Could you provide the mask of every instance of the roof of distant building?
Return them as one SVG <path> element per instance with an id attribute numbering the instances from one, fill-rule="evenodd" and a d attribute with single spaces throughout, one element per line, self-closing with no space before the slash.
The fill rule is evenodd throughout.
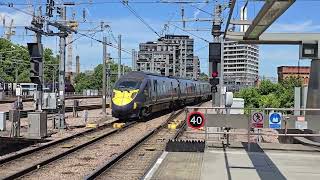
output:
<path id="1" fill-rule="evenodd" d="M 278 68 L 310 68 L 310 66 L 278 66 Z"/>

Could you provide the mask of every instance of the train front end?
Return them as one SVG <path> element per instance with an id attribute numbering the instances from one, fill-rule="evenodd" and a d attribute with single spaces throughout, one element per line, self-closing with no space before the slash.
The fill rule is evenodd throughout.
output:
<path id="1" fill-rule="evenodd" d="M 113 90 L 112 98 L 112 102 L 111 106 L 112 110 L 112 116 L 123 120 L 127 120 L 139 117 L 140 108 L 139 105 L 139 101 L 137 97 L 139 93 L 139 89 L 142 82 L 138 80 L 133 78 L 122 78 L 117 81 Z"/>

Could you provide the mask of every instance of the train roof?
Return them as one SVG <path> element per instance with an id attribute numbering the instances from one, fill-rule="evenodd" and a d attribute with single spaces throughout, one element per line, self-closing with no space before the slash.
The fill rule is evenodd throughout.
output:
<path id="1" fill-rule="evenodd" d="M 146 77 L 147 76 L 153 76 L 162 77 L 173 78 L 178 80 L 182 80 L 193 81 L 201 83 L 210 83 L 206 81 L 201 81 L 189 79 L 179 77 L 175 76 L 165 76 L 158 74 L 149 72 L 139 71 L 130 71 L 132 72 L 128 72 L 125 76 L 122 77 L 125 78 L 141 78 L 141 79 Z"/>

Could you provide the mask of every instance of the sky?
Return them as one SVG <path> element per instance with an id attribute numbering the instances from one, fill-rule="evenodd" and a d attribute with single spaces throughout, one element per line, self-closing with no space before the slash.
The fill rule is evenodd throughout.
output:
<path id="1" fill-rule="evenodd" d="M 200 56 L 201 66 L 201 71 L 207 73 L 208 71 L 208 43 L 203 40 L 212 41 L 212 37 L 210 31 L 183 31 L 174 26 L 182 27 L 182 22 L 174 22 L 181 19 L 181 8 L 184 8 L 186 18 L 212 18 L 213 8 L 215 4 L 215 0 L 207 0 L 210 3 L 198 3 L 206 0 L 193 0 L 195 3 L 191 4 L 163 3 L 149 3 L 157 0 L 129 0 L 129 4 L 143 19 L 152 29 L 147 28 L 130 10 L 117 0 L 80 0 L 75 2 L 81 4 L 67 8 L 69 19 L 74 11 L 76 19 L 82 21 L 82 12 L 86 11 L 86 23 L 80 23 L 79 32 L 89 34 L 88 30 L 98 27 L 100 21 L 106 22 L 111 28 L 113 37 L 109 31 L 97 32 L 93 38 L 101 40 L 105 35 L 110 43 L 116 44 L 116 38 L 120 33 L 122 36 L 122 48 L 129 52 L 133 49 L 139 50 L 139 43 L 150 41 L 156 41 L 159 35 L 167 34 L 188 35 L 194 38 L 194 55 Z M 267 31 L 272 32 L 320 32 L 320 20 L 318 17 L 318 12 L 320 8 L 320 0 L 296 0 L 295 4 L 288 9 Z M 4 6 L 0 6 L 0 20 L 6 19 L 6 24 L 9 24 L 10 19 L 14 19 L 14 26 L 18 26 L 16 29 L 16 35 L 11 38 L 13 42 L 25 45 L 29 42 L 33 42 L 32 32 L 26 32 L 23 26 L 30 25 L 32 16 L 25 13 L 31 11 L 40 4 L 45 4 L 45 0 L 26 0 L 4 1 L 0 2 L 5 3 L 12 2 L 14 8 Z M 259 75 L 269 77 L 277 77 L 277 67 L 287 65 L 297 65 L 299 57 L 299 47 L 296 45 L 260 45 L 260 60 Z M 81 71 L 92 69 L 98 64 L 102 62 L 102 44 L 77 34 L 73 36 L 78 39 L 73 44 L 73 59 L 76 55 L 80 55 Z M 54 53 L 59 53 L 59 39 L 56 37 L 43 37 L 43 42 L 45 47 L 52 48 Z M 261 6 L 261 2 L 250 1 L 248 8 L 248 18 L 252 20 L 258 12 Z M 211 29 L 211 22 L 188 22 L 185 29 Z M 238 0 L 232 17 L 239 20 L 240 9 L 245 0 Z M 122 57 L 125 64 L 131 66 L 131 54 L 123 52 Z M 109 46 L 107 50 L 113 58 L 117 58 L 117 50 Z M 301 60 L 301 65 L 309 65 L 311 60 Z M 170 21 L 168 30 L 164 31 L 164 24 Z M 222 16 L 226 20 L 229 11 L 225 11 Z M 4 28 L 1 22 L 0 30 L 0 34 L 3 34 Z M 33 3 L 33 7 L 26 6 L 29 2 Z M 227 2 L 227 0 L 219 0 L 219 2 Z M 55 15 L 51 20 L 58 19 Z M 45 12 L 45 6 L 42 6 L 43 12 Z M 56 3 L 62 2 L 57 0 Z M 196 9 L 201 8 L 203 11 Z"/>

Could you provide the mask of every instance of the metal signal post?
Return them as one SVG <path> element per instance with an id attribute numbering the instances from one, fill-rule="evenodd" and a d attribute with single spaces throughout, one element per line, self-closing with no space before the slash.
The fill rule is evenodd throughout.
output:
<path id="1" fill-rule="evenodd" d="M 121 35 L 119 35 L 118 38 L 118 59 L 119 57 L 118 62 L 118 79 L 120 79 L 121 75 Z"/>
<path id="2" fill-rule="evenodd" d="M 221 106 L 223 103 L 222 97 L 223 85 L 224 85 L 223 78 L 223 57 L 224 53 L 223 42 L 223 38 L 220 36 L 224 33 L 221 31 L 222 17 L 222 12 L 230 5 L 224 4 L 216 4 L 215 6 L 214 13 L 214 17 L 212 27 L 213 43 L 209 43 L 209 74 L 213 76 L 210 80 L 211 85 L 213 86 L 212 103 L 213 106 Z"/>
<path id="3" fill-rule="evenodd" d="M 57 125 L 57 128 L 62 129 L 66 128 L 65 119 L 65 69 L 66 49 L 66 38 L 67 34 L 63 29 L 59 28 L 60 30 L 61 35 L 60 36 L 60 53 L 59 72 L 59 99 L 58 103 L 59 107 L 59 121 Z M 66 7 L 65 7 L 62 9 L 61 18 L 65 23 L 66 20 Z M 65 25 L 65 24 L 66 23 L 62 24 Z"/>
<path id="4" fill-rule="evenodd" d="M 103 84 L 102 101 L 102 113 L 105 114 L 106 114 L 106 77 L 107 79 L 106 74 L 107 73 L 106 70 L 107 67 L 106 66 L 107 54 L 106 56 L 107 52 L 107 38 L 105 37 L 103 37 L 103 65 Z"/>

